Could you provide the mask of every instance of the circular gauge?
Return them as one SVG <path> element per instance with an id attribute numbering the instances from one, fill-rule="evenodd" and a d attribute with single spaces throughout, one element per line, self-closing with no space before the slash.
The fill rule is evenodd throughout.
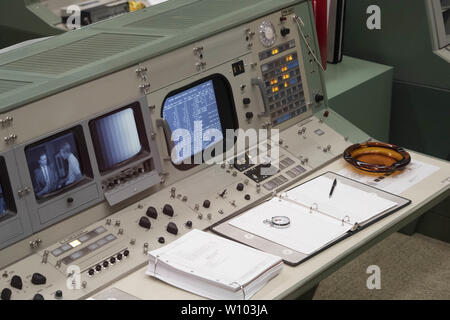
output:
<path id="1" fill-rule="evenodd" d="M 260 26 L 259 29 L 259 38 L 263 46 L 268 47 L 272 46 L 275 42 L 276 38 L 276 33 L 275 28 L 271 22 L 267 21 L 263 21 Z"/>
<path id="2" fill-rule="evenodd" d="M 276 228 L 286 228 L 290 226 L 290 221 L 289 217 L 283 216 L 275 216 L 270 219 L 264 221 L 264 223 L 269 224 L 273 227 Z"/>

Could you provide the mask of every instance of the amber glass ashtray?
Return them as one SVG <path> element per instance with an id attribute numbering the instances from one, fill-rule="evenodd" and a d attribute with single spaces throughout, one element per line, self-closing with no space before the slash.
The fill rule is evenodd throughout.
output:
<path id="1" fill-rule="evenodd" d="M 401 170 L 410 163 L 411 159 L 410 154 L 402 148 L 395 145 L 379 142 L 368 142 L 361 144 L 355 144 L 349 147 L 345 150 L 343 155 L 345 160 L 357 169 L 374 173 L 392 173 L 398 170 Z"/>

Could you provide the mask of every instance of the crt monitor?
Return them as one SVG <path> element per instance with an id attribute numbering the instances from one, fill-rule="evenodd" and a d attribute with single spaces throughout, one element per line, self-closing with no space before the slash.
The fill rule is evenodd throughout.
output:
<path id="1" fill-rule="evenodd" d="M 195 82 L 189 85 L 169 93 L 163 102 L 162 117 L 166 120 L 172 134 L 175 152 L 171 150 L 172 158 L 172 162 L 181 169 L 190 167 L 193 162 L 194 155 L 223 142 L 226 134 L 226 129 L 236 129 L 238 126 L 234 103 L 231 88 L 225 77 L 216 74 Z"/>
<path id="2" fill-rule="evenodd" d="M 120 168 L 141 157 L 150 153 L 144 122 L 139 103 L 135 103 L 97 118 L 90 121 L 89 125 L 99 169 L 102 174 L 104 174 L 115 169 Z"/>
<path id="3" fill-rule="evenodd" d="M 3 190 L 1 184 L 0 185 L 0 221 L 2 217 L 5 214 L 7 209 L 5 199 L 3 192 Z"/>
<path id="4" fill-rule="evenodd" d="M 83 133 L 81 126 L 79 126 L 62 133 L 57 134 L 28 146 L 25 149 L 25 154 L 35 194 L 37 200 L 43 200 L 59 194 L 65 190 L 75 186 L 92 175 L 91 169 Z"/>
<path id="5" fill-rule="evenodd" d="M 0 157 L 0 222 L 6 220 L 10 217 L 16 214 L 17 210 L 15 204 L 13 193 L 9 178 L 9 174 L 7 170 L 5 159 L 2 157 Z"/>

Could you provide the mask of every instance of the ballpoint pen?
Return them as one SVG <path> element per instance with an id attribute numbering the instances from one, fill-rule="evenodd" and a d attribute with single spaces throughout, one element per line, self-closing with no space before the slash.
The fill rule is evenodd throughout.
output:
<path id="1" fill-rule="evenodd" d="M 337 181 L 338 180 L 334 179 L 329 195 L 329 198 L 333 197 L 332 196 L 337 183 Z"/>

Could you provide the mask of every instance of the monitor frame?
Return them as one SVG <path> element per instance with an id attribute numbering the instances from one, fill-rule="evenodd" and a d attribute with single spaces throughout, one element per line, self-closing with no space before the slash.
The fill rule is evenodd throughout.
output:
<path id="1" fill-rule="evenodd" d="M 235 130 L 239 128 L 238 119 L 236 109 L 235 102 L 231 85 L 227 78 L 224 75 L 217 73 L 212 74 L 192 82 L 184 86 L 171 91 L 165 96 L 162 103 L 160 117 L 164 118 L 163 116 L 165 105 L 167 99 L 192 88 L 212 80 L 221 126 L 224 143 L 226 139 L 226 130 L 231 129 Z M 200 164 L 194 164 L 194 158 L 196 154 L 191 154 L 190 163 L 183 163 L 187 158 L 179 164 L 174 163 L 171 158 L 172 165 L 177 169 L 181 171 L 185 171 L 193 168 Z M 172 151 L 169 144 L 169 141 L 166 141 L 166 146 L 170 156 Z M 227 151 L 224 144 L 223 154 Z M 202 150 L 202 160 L 204 155 L 203 154 L 205 150 Z"/>
<path id="2" fill-rule="evenodd" d="M 19 170 L 17 166 L 14 148 L 0 153 L 0 178 L 2 185 L 3 192 L 7 198 L 5 199 L 7 210 L 4 215 L 0 220 L 0 249 L 1 249 L 23 239 L 32 234 L 32 225 L 28 213 L 28 208 L 26 202 L 23 198 L 24 194 L 24 186 L 19 176 Z"/>
<path id="3" fill-rule="evenodd" d="M 24 148 L 25 157 L 33 187 L 33 192 L 38 203 L 41 204 L 69 191 L 90 181 L 94 178 L 85 135 L 82 126 L 79 124 L 34 142 L 26 145 Z M 31 169 L 28 157 L 28 153 L 30 149 L 38 147 L 53 140 L 68 134 L 73 133 L 79 159 L 80 168 L 82 173 L 82 178 L 71 184 L 63 187 L 39 198 L 35 193 Z"/>
<path id="4" fill-rule="evenodd" d="M 4 156 L 0 156 L 0 186 L 2 190 L 6 211 L 0 214 L 0 223 L 9 219 L 17 215 L 17 208 L 9 175 Z"/>
<path id="5" fill-rule="evenodd" d="M 96 161 L 100 175 L 105 176 L 113 172 L 138 160 L 148 157 L 151 153 L 150 145 L 149 145 L 147 132 L 143 114 L 141 108 L 141 101 L 137 100 L 132 103 L 96 117 L 88 121 L 89 130 L 95 154 Z M 104 168 L 102 164 L 104 162 L 101 152 L 98 148 L 99 142 L 99 138 L 95 129 L 95 121 L 102 119 L 130 108 L 133 110 L 136 125 L 141 145 L 141 149 L 138 154 L 128 159 L 118 163 L 108 168 Z"/>

